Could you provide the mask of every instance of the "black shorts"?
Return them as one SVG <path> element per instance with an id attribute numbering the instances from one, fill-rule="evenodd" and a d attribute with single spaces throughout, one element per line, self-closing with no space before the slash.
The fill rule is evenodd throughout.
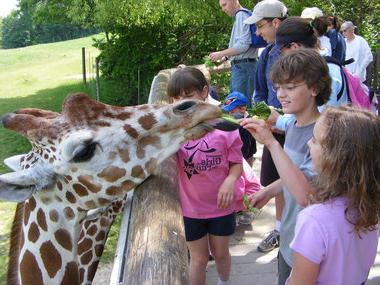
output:
<path id="1" fill-rule="evenodd" d="M 235 231 L 236 223 L 236 217 L 235 212 L 226 216 L 216 217 L 217 218 L 199 219 L 191 218 L 187 217 L 183 217 L 184 221 L 186 241 L 194 241 L 199 239 L 203 237 L 207 234 L 218 236 L 228 236 L 232 235 Z"/>
<path id="2" fill-rule="evenodd" d="M 268 149 L 264 146 L 262 156 L 262 161 L 260 175 L 260 182 L 262 186 L 266 186 L 270 184 L 279 179 L 279 176 L 276 168 L 270 153 Z M 273 134 L 277 141 L 283 146 L 284 144 L 285 139 L 285 135 L 281 134 L 275 134 L 276 133 Z"/>

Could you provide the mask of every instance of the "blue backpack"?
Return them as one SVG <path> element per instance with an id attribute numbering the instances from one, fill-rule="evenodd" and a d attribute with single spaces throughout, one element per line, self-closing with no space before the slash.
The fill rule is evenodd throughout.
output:
<path id="1" fill-rule="evenodd" d="M 257 48 L 265 47 L 267 46 L 267 42 L 260 36 L 257 36 L 256 33 L 256 25 L 254 24 L 252 24 L 248 26 L 250 26 L 251 38 L 251 46 Z M 250 16 L 252 15 L 252 12 L 249 11 L 244 9 L 242 9 L 235 12 L 237 13 L 241 11 L 245 12 L 246 13 Z"/>

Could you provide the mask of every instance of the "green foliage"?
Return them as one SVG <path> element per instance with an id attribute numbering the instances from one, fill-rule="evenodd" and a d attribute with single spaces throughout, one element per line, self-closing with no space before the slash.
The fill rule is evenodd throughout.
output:
<path id="1" fill-rule="evenodd" d="M 325 15 L 335 15 L 344 21 L 352 21 L 358 28 L 358 34 L 362 35 L 369 43 L 373 51 L 380 47 L 380 14 L 372 11 L 380 11 L 380 1 L 366 0 L 331 0 L 327 1 L 323 0 L 284 0 L 283 2 L 288 6 L 290 15 L 300 15 L 302 11 L 305 7 L 318 7 L 323 11 Z"/>

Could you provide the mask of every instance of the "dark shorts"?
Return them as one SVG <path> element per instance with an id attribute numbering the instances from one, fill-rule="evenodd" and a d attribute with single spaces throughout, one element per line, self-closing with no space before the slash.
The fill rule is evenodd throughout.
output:
<path id="1" fill-rule="evenodd" d="M 265 146 L 263 149 L 262 158 L 262 160 L 260 176 L 260 181 L 261 185 L 266 186 L 270 184 L 279 179 L 279 176 L 276 168 L 269 151 Z M 274 136 L 279 143 L 283 146 L 285 141 L 285 135 L 281 134 L 274 134 Z"/>
<path id="2" fill-rule="evenodd" d="M 235 212 L 226 216 L 204 219 L 199 219 L 184 217 L 184 221 L 186 241 L 194 241 L 199 239 L 203 237 L 207 234 L 218 236 L 228 236 L 232 235 L 235 231 L 236 223 L 236 217 Z"/>

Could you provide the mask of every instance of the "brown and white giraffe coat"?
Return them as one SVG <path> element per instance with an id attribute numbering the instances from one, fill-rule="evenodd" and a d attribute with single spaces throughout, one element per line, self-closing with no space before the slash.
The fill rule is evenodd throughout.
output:
<path id="1" fill-rule="evenodd" d="M 132 107 L 115 107 L 96 102 L 83 94 L 76 94 L 67 97 L 63 105 L 62 114 L 36 109 L 22 109 L 3 118 L 3 126 L 27 137 L 32 145 L 32 150 L 20 159 L 20 169 L 0 176 L 0 198 L 19 202 L 12 231 L 9 284 L 86 284 L 91 282 L 108 233 L 109 224 L 115 211 L 111 211 L 109 207 L 115 207 L 116 211 L 122 208 L 122 200 L 126 192 L 145 180 L 162 161 L 175 152 L 185 140 L 199 138 L 212 129 L 208 121 L 218 118 L 221 113 L 219 108 L 200 101 L 187 101 L 173 105 L 144 105 Z M 100 208 L 106 210 L 95 223 L 87 219 L 88 212 Z"/>

